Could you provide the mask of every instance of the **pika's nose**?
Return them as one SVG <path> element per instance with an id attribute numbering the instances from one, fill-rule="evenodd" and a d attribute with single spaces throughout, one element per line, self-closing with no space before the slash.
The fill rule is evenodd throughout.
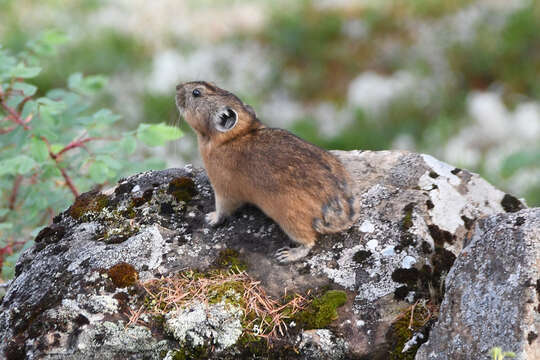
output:
<path id="1" fill-rule="evenodd" d="M 176 87 L 177 92 L 178 91 L 182 88 L 182 84 L 178 84 Z"/>

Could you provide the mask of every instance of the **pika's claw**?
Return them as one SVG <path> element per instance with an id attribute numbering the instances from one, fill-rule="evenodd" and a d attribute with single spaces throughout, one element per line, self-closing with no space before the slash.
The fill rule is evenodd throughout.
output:
<path id="1" fill-rule="evenodd" d="M 224 218 L 220 216 L 219 215 L 216 211 L 206 214 L 205 219 L 208 225 L 212 226 L 213 227 L 220 225 L 223 221 Z"/>
<path id="2" fill-rule="evenodd" d="M 310 252 L 311 247 L 304 246 L 300 246 L 295 248 L 284 247 L 277 250 L 275 254 L 275 258 L 281 263 L 288 263 L 296 261 L 306 256 Z"/>
<path id="3" fill-rule="evenodd" d="M 290 248 L 288 247 L 284 247 L 279 249 L 278 249 L 275 254 L 275 257 L 277 261 L 281 263 L 285 263 L 289 262 L 288 257 L 289 259 L 289 254 Z"/>

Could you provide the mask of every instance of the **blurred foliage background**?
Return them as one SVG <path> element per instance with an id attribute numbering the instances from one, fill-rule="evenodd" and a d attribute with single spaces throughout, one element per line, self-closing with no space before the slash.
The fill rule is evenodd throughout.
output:
<path id="1" fill-rule="evenodd" d="M 106 89 L 91 102 L 95 108 L 107 107 L 123 117 L 112 126 L 112 133 L 136 128 L 141 122 L 178 124 L 186 134 L 182 139 L 163 147 L 137 149 L 136 156 L 140 159 L 161 158 L 170 167 L 192 162 L 200 166 L 194 135 L 178 117 L 173 98 L 175 85 L 180 81 L 208 80 L 235 93 L 255 108 L 262 121 L 271 126 L 283 127 L 316 144 L 328 149 L 401 149 L 429 153 L 456 166 L 478 172 L 498 187 L 526 200 L 529 206 L 540 206 L 540 0 L 448 0 L 307 0 L 291 1 L 235 0 L 158 0 L 0 0 L 0 45 L 16 53 L 24 49 L 24 44 L 50 29 L 61 30 L 69 38 L 56 52 L 40 59 L 42 71 L 33 81 L 41 96 L 58 87 L 65 87 L 67 76 L 77 72 L 90 76 L 103 74 L 109 78 Z"/>

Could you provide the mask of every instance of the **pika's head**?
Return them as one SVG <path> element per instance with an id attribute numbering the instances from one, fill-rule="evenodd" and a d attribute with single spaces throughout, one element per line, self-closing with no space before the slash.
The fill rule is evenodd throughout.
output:
<path id="1" fill-rule="evenodd" d="M 176 104 L 180 113 L 186 121 L 198 134 L 204 138 L 220 138 L 224 139 L 228 138 L 233 134 L 237 135 L 259 124 L 254 111 L 250 106 L 243 103 L 238 97 L 231 93 L 206 82 L 199 81 L 183 83 L 176 86 Z"/>

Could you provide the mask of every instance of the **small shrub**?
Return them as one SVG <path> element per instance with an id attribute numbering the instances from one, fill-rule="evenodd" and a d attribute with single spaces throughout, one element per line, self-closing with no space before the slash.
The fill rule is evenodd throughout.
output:
<path id="1" fill-rule="evenodd" d="M 17 53 L 0 48 L 0 279 L 7 279 L 13 276 L 14 264 L 20 251 L 33 243 L 29 240 L 45 225 L 51 222 L 54 215 L 69 205 L 80 193 L 98 185 L 114 183 L 120 176 L 153 166 L 160 168 L 165 165 L 153 159 L 141 162 L 127 160 L 134 154 L 139 142 L 149 146 L 160 146 L 183 135 L 179 129 L 162 124 L 140 124 L 137 130 L 122 132 L 113 128 L 120 117 L 107 109 L 92 109 L 93 101 L 107 83 L 107 79 L 102 75 L 84 76 L 80 71 L 67 77 L 66 88 L 50 90 L 43 95 L 33 81 L 41 73 L 40 60 L 55 53 L 57 46 L 67 41 L 67 37 L 60 32 L 50 31 L 29 42 L 23 50 Z"/>

